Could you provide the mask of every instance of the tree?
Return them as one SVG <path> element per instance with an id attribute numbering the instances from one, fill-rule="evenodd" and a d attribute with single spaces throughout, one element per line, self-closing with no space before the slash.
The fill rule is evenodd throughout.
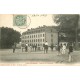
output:
<path id="1" fill-rule="evenodd" d="M 19 32 L 15 30 L 11 29 L 13 28 L 9 28 L 5 27 L 7 28 L 1 27 L 1 48 L 11 48 L 14 43 L 16 43 L 20 42 L 20 36 L 21 36 Z"/>
<path id="2" fill-rule="evenodd" d="M 0 29 L 0 49 L 1 47 L 1 27 Z"/>
<path id="3" fill-rule="evenodd" d="M 78 34 L 77 30 L 78 32 L 78 27 L 79 15 L 77 14 L 72 14 L 74 15 L 70 14 L 58 14 L 60 15 L 55 15 L 54 20 L 54 22 L 58 24 L 57 30 L 60 32 L 66 33 L 64 34 L 68 37 L 68 41 L 74 41 L 76 44 L 77 47 L 78 40 L 77 36 Z"/>

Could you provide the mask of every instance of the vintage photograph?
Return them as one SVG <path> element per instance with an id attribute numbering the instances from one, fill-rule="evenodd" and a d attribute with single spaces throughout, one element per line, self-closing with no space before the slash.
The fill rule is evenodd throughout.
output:
<path id="1" fill-rule="evenodd" d="M 65 65 L 69 64 L 70 65 L 80 63 L 80 15 L 78 14 L 0 14 L 0 64 L 2 63 L 6 64 L 7 63 L 11 64 L 12 63 L 18 63 L 23 62 L 27 64 L 27 62 L 31 62 L 28 64 L 44 64 L 42 63 L 47 64 L 67 64 Z"/>

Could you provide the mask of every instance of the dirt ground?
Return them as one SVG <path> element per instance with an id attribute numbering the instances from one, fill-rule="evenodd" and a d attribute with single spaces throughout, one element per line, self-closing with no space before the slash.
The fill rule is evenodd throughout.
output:
<path id="1" fill-rule="evenodd" d="M 47 51 L 49 52 L 44 54 L 44 51 L 38 51 L 34 52 L 36 51 L 32 52 L 22 52 L 21 49 L 16 49 L 15 53 L 12 52 L 12 49 L 2 49 L 4 50 L 0 50 L 0 62 L 17 62 L 24 61 L 22 62 L 27 61 L 41 61 L 45 62 L 43 61 L 48 62 L 62 63 L 71 63 L 72 64 L 80 62 L 80 51 L 75 51 L 71 54 L 72 56 L 72 61 L 70 62 L 68 62 L 68 53 L 66 50 L 66 54 L 64 54 L 56 55 L 59 53 L 56 51 Z"/>

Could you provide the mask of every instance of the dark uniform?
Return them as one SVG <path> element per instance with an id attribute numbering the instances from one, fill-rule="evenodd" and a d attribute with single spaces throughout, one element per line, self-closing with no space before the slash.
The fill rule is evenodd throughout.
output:
<path id="1" fill-rule="evenodd" d="M 25 52 L 29 51 L 28 50 L 28 44 L 26 44 L 25 47 Z"/>
<path id="2" fill-rule="evenodd" d="M 73 61 L 72 60 L 72 57 L 70 53 L 74 52 L 73 51 L 73 46 L 71 45 L 69 45 L 69 54 L 68 52 L 69 56 L 69 62 Z"/>
<path id="3" fill-rule="evenodd" d="M 16 44 L 17 43 L 14 43 L 13 48 L 13 54 L 15 52 Z"/>
<path id="4" fill-rule="evenodd" d="M 71 44 L 69 47 L 69 55 L 72 51 L 73 53 L 73 46 Z"/>
<path id="5" fill-rule="evenodd" d="M 36 52 L 37 46 L 37 45 L 34 45 L 35 50 Z"/>
<path id="6" fill-rule="evenodd" d="M 53 51 L 53 44 L 51 44 L 51 51 Z"/>
<path id="7" fill-rule="evenodd" d="M 44 49 L 45 47 L 44 51 L 45 49 L 44 53 L 46 51 L 47 54 L 48 50 L 48 44 L 46 40 L 45 46 Z"/>

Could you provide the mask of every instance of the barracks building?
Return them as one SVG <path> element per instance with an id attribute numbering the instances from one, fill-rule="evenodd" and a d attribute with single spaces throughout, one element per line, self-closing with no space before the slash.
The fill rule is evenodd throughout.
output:
<path id="1" fill-rule="evenodd" d="M 45 42 L 46 41 L 47 41 L 49 46 L 52 44 L 54 45 L 58 44 L 58 34 L 55 27 L 57 26 L 47 26 L 43 25 L 45 26 L 34 28 L 28 29 L 27 31 L 22 33 L 21 40 L 22 45 L 23 44 L 27 44 L 26 43 L 30 46 L 37 45 L 37 47 L 43 47 L 43 45 Z"/>

